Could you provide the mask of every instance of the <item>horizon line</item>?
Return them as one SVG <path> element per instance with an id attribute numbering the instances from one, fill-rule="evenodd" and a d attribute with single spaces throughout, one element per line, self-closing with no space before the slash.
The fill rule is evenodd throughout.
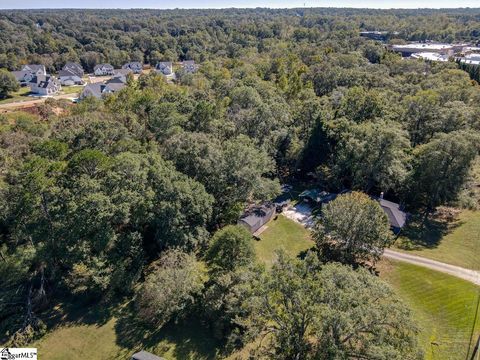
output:
<path id="1" fill-rule="evenodd" d="M 475 10 L 480 10 L 480 6 L 476 7 L 412 7 L 362 7 L 348 6 L 344 7 L 334 6 L 290 7 L 265 7 L 259 6 L 251 7 L 248 6 L 244 7 L 198 7 L 184 8 L 180 7 L 170 8 L 144 7 L 104 7 L 106 8 L 98 7 L 54 7 L 50 8 L 46 7 L 32 8 L 0 8 L 0 11 L 6 10 L 15 11 L 46 10 L 167 10 L 239 10 L 256 9 L 279 10 L 311 9 L 342 9 L 346 10 L 350 9 L 361 10 L 468 10 L 466 9 Z"/>

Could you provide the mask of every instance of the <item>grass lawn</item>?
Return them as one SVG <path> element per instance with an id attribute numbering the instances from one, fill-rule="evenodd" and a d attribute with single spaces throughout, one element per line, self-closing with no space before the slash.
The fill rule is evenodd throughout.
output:
<path id="1" fill-rule="evenodd" d="M 30 88 L 28 87 L 21 87 L 18 91 L 11 93 L 7 98 L 3 99 L 0 100 L 0 105 L 2 104 L 6 104 L 15 102 L 19 102 L 26 101 L 34 99 L 34 98 L 27 96 L 30 92 Z"/>
<path id="2" fill-rule="evenodd" d="M 76 85 L 72 86 L 66 86 L 62 87 L 61 92 L 61 93 L 66 94 L 78 94 L 83 90 L 84 86 L 79 85 Z"/>
<path id="3" fill-rule="evenodd" d="M 471 333 L 477 299 L 480 289 L 473 284 L 439 272 L 405 263 L 384 260 L 379 266 L 381 277 L 393 286 L 399 295 L 412 309 L 420 328 L 420 335 L 419 340 L 424 347 L 427 360 L 450 360 L 465 359 Z M 476 332 L 476 340 L 480 332 L 480 321 L 477 321 Z"/>
<path id="4" fill-rule="evenodd" d="M 293 256 L 296 256 L 300 254 L 304 251 L 310 249 L 314 244 L 310 236 L 310 232 L 301 225 L 289 219 L 282 215 L 279 215 L 277 220 L 272 220 L 266 225 L 268 226 L 266 230 L 260 234 L 260 241 L 256 241 L 254 245 L 257 257 L 268 265 L 271 265 L 275 257 L 275 250 L 282 248 L 288 253 Z"/>
<path id="5" fill-rule="evenodd" d="M 167 326 L 159 332 L 150 333 L 137 323 L 132 315 L 135 313 L 131 305 L 125 304 L 107 310 L 101 304 L 88 309 L 81 307 L 71 311 L 65 311 L 65 315 L 55 320 L 61 322 L 61 326 L 56 327 L 41 339 L 30 345 L 38 348 L 39 358 L 51 360 L 80 360 L 84 359 L 101 360 L 129 359 L 132 354 L 143 349 L 169 360 L 175 359 L 202 360 L 215 359 L 217 351 L 217 345 L 210 335 L 205 334 L 203 326 L 195 319 L 171 326 Z"/>
<path id="6" fill-rule="evenodd" d="M 467 268 L 480 270 L 480 211 L 474 211 L 464 210 L 459 215 L 457 219 L 448 223 L 444 221 L 430 221 L 424 230 L 419 226 L 410 226 L 398 240 L 395 245 L 397 249 L 416 255 Z"/>

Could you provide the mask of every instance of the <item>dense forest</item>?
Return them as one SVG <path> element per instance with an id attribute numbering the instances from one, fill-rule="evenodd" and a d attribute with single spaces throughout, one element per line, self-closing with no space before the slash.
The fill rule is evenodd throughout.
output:
<path id="1" fill-rule="evenodd" d="M 57 303 L 103 304 L 121 298 L 132 299 L 137 325 L 147 332 L 195 315 L 223 345 L 223 356 L 263 337 L 267 340 L 250 354 L 255 358 L 294 359 L 414 359 L 422 357 L 416 338 L 417 331 L 409 309 L 383 281 L 368 271 L 393 239 L 385 213 L 364 193 L 385 196 L 404 205 L 412 213 L 427 217 L 441 204 L 475 209 L 479 204 L 472 173 L 480 148 L 480 87 L 456 62 L 434 63 L 403 59 L 382 44 L 359 36 L 360 29 L 398 32 L 391 41 L 426 40 L 476 42 L 480 41 L 480 10 L 351 10 L 347 9 L 235 10 L 116 10 L 0 11 L 0 68 L 12 70 L 26 63 L 43 63 L 51 71 L 60 69 L 68 61 L 79 61 L 89 72 L 97 63 L 108 62 L 116 66 L 135 60 L 155 65 L 156 61 L 193 59 L 201 66 L 196 74 L 182 74 L 173 84 L 151 71 L 104 100 L 87 99 L 71 107 L 47 100 L 37 115 L 18 113 L 0 115 L 0 338 L 9 344 L 24 345 L 48 332 L 44 316 Z M 271 269 L 256 262 L 250 233 L 235 224 L 246 205 L 272 199 L 281 193 L 281 184 L 297 182 L 333 191 L 355 190 L 330 204 L 314 230 L 315 247 L 300 260 L 281 252 Z"/>

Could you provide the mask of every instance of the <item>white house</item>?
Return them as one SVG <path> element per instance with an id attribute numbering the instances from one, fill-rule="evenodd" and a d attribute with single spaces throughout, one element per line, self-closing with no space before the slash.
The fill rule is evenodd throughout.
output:
<path id="1" fill-rule="evenodd" d="M 12 73 L 21 86 L 26 86 L 32 79 L 35 76 L 32 72 L 28 71 L 14 71 L 10 72 Z"/>
<path id="2" fill-rule="evenodd" d="M 99 64 L 94 67 L 94 74 L 97 76 L 102 76 L 113 75 L 114 73 L 114 68 L 112 65 L 108 64 Z"/>
<path id="3" fill-rule="evenodd" d="M 27 71 L 33 74 L 34 75 L 46 75 L 46 69 L 44 65 L 34 64 L 27 64 L 22 67 L 21 71 Z"/>
<path id="4" fill-rule="evenodd" d="M 40 75 L 32 78 L 32 79 L 28 84 L 30 88 L 32 93 L 39 95 L 45 96 L 49 96 L 57 94 L 61 90 L 61 86 L 58 80 L 51 76 L 44 75 Z"/>
<path id="5" fill-rule="evenodd" d="M 80 99 L 84 99 L 91 96 L 96 98 L 100 99 L 106 94 L 110 94 L 119 91 L 124 88 L 125 88 L 126 84 L 121 77 L 116 77 L 109 80 L 105 83 L 93 83 L 86 85 L 81 94 L 80 95 Z"/>

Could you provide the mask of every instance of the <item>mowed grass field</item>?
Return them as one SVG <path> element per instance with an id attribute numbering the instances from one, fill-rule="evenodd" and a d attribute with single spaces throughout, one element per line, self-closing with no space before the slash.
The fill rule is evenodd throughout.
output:
<path id="1" fill-rule="evenodd" d="M 18 91 L 11 93 L 8 97 L 4 99 L 0 99 L 0 105 L 5 104 L 17 102 L 28 101 L 36 98 L 31 97 L 27 96 L 30 94 L 30 88 L 28 87 L 21 87 Z"/>
<path id="2" fill-rule="evenodd" d="M 379 266 L 381 277 L 389 283 L 395 289 L 397 293 L 412 309 L 420 329 L 419 341 L 425 349 L 425 360 L 461 360 L 466 359 L 478 298 L 480 294 L 480 288 L 470 283 L 448 275 L 418 266 L 384 259 Z M 480 318 L 476 324 L 474 340 L 476 340 L 480 332 Z"/>
<path id="3" fill-rule="evenodd" d="M 403 235 L 399 238 L 395 245 L 398 250 L 402 251 L 447 263 L 471 269 L 480 270 L 480 211 L 476 211 L 464 210 L 459 214 L 458 218 L 449 223 L 437 221 L 431 221 L 425 229 L 420 229 L 419 227 L 407 228 Z"/>
<path id="4" fill-rule="evenodd" d="M 275 258 L 275 250 L 283 249 L 292 256 L 297 256 L 314 246 L 314 242 L 311 238 L 310 232 L 301 225 L 289 219 L 282 215 L 278 215 L 277 220 L 272 220 L 267 224 L 268 228 L 260 234 L 260 241 L 256 241 L 254 245 L 256 254 L 259 260 L 264 262 L 267 266 L 271 265 Z"/>

